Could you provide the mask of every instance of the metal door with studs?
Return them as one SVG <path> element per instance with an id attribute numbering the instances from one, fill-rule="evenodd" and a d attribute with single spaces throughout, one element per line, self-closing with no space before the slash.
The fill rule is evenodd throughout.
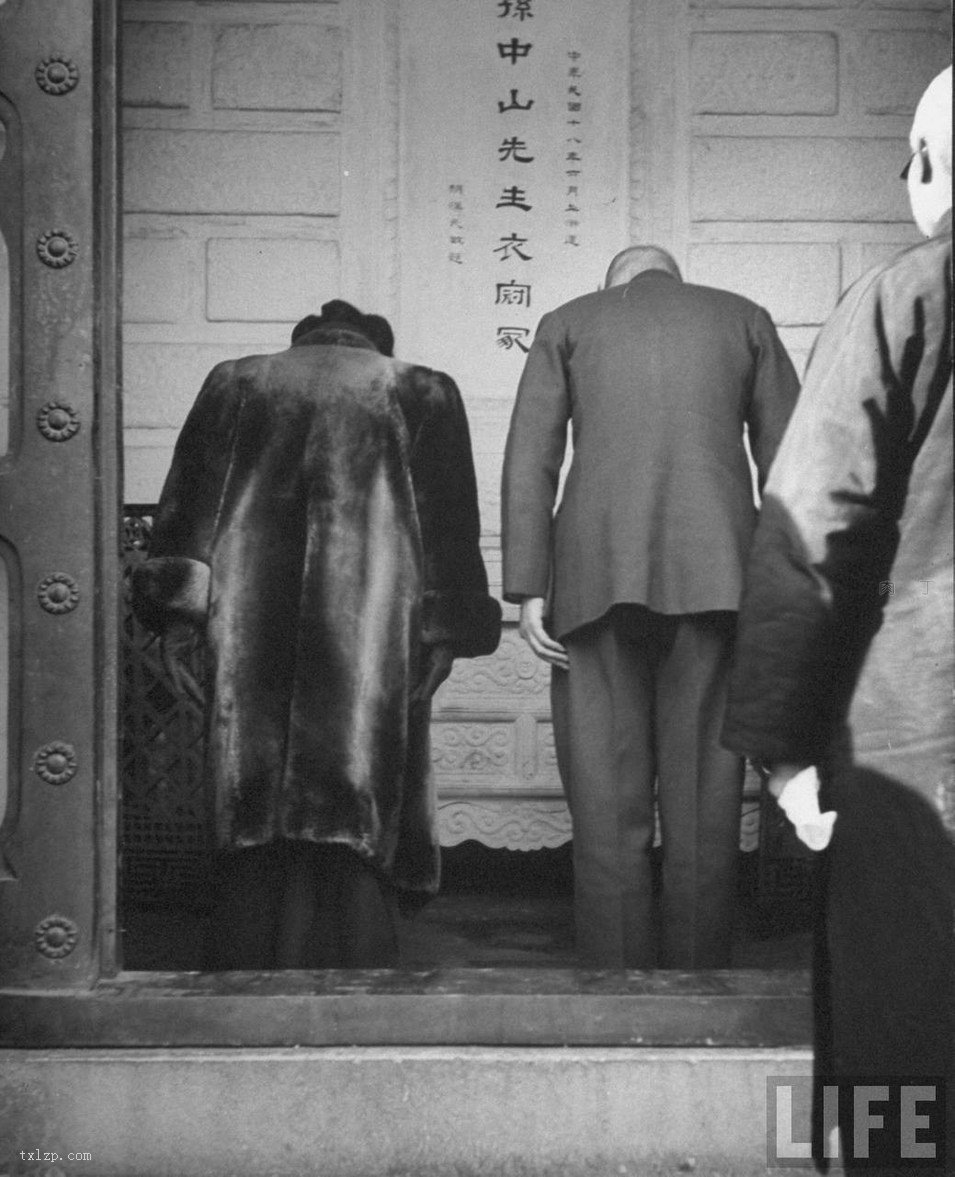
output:
<path id="1" fill-rule="evenodd" d="M 0 461 L 0 548 L 6 588 L 1 602 L 7 626 L 3 648 L 3 788 L 0 802 L 0 985 L 43 989 L 81 987 L 112 965 L 115 898 L 115 780 L 119 428 L 116 313 L 116 6 L 109 0 L 0 0 L 0 223 L 5 257 L 1 331 L 4 337 L 7 443 Z"/>

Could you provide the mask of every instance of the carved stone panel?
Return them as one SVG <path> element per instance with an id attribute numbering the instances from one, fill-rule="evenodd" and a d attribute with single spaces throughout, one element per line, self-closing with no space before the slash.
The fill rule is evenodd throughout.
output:
<path id="1" fill-rule="evenodd" d="M 529 851 L 557 847 L 571 840 L 570 816 L 563 802 L 531 799 L 519 800 L 482 799 L 478 801 L 457 800 L 441 802 L 438 808 L 439 837 L 443 846 L 455 846 L 467 840 L 475 840 L 491 848 Z"/>
<path id="2" fill-rule="evenodd" d="M 440 779 L 448 783 L 452 782 L 471 786 L 477 793 L 489 779 L 505 779 L 514 764 L 514 725 L 507 722 L 455 722 L 443 720 L 434 725 L 432 732 L 432 764 Z"/>
<path id="3" fill-rule="evenodd" d="M 492 655 L 480 658 L 458 660 L 442 694 L 442 700 L 463 700 L 511 698 L 542 700 L 544 706 L 548 706 L 549 672 L 545 666 L 529 649 L 515 629 L 505 629 L 498 650 Z"/>

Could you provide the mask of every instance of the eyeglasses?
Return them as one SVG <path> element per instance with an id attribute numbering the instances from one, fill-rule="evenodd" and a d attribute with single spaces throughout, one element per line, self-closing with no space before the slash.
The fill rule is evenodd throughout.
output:
<path id="1" fill-rule="evenodd" d="M 927 150 L 926 143 L 922 141 L 917 149 L 911 153 L 905 165 L 900 173 L 900 179 L 906 181 L 913 161 L 917 156 L 921 156 L 922 177 L 922 181 L 926 183 L 930 183 L 932 179 L 932 173 L 931 160 Z"/>

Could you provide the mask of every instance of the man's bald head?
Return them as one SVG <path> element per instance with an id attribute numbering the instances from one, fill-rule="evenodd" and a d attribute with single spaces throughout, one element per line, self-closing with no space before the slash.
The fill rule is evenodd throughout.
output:
<path id="1" fill-rule="evenodd" d="M 950 179 L 952 174 L 952 67 L 950 66 L 934 78 L 923 94 L 916 109 L 910 134 L 910 143 L 913 151 L 918 149 L 920 142 L 924 142 L 929 151 L 933 164 L 943 168 Z"/>
<path id="2" fill-rule="evenodd" d="M 942 217 L 952 206 L 952 68 L 948 67 L 933 79 L 925 91 L 917 106 L 910 133 L 910 145 L 913 153 L 906 176 L 910 201 L 914 218 L 921 231 L 927 236 L 934 233 Z"/>
<path id="3" fill-rule="evenodd" d="M 631 246 L 618 253 L 611 262 L 606 275 L 605 288 L 629 282 L 633 277 L 647 270 L 663 270 L 678 279 L 682 278 L 676 260 L 666 251 L 656 246 Z"/>

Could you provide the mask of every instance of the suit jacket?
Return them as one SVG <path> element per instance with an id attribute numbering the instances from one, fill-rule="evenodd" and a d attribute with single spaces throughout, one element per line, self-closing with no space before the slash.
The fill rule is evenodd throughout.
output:
<path id="1" fill-rule="evenodd" d="M 210 372 L 180 435 L 155 519 L 148 560 L 134 572 L 134 604 L 143 623 L 162 633 L 184 623 L 203 629 L 212 664 L 208 689 L 207 777 L 219 846 L 252 846 L 283 838 L 347 843 L 407 889 L 434 891 L 438 882 L 438 853 L 427 739 L 428 705 L 408 706 L 422 671 L 421 647 L 442 641 L 462 656 L 491 653 L 499 640 L 500 606 L 490 597 L 479 547 L 478 503 L 467 423 L 459 392 L 447 375 L 382 357 L 361 336 L 308 334 L 286 352 L 225 362 Z"/>
<path id="2" fill-rule="evenodd" d="M 574 300 L 542 318 L 519 387 L 506 448 L 502 493 L 504 594 L 508 601 L 552 592 L 552 628 L 558 637 L 602 616 L 615 603 L 637 603 L 666 615 L 737 609 L 756 510 L 743 437 L 745 425 L 761 483 L 765 478 L 798 394 L 797 376 L 766 312 L 749 300 L 724 291 L 684 283 L 655 269 L 620 285 Z M 573 427 L 573 456 L 559 510 L 552 520 L 569 419 Z"/>
<path id="3" fill-rule="evenodd" d="M 906 783 L 955 815 L 955 724 L 950 700 L 955 656 L 953 649 L 952 310 L 951 217 L 937 234 L 865 276 L 847 292 L 817 340 L 803 392 L 769 480 L 748 574 L 725 738 L 735 748 L 767 760 L 819 763 L 847 736 L 853 762 Z"/>

